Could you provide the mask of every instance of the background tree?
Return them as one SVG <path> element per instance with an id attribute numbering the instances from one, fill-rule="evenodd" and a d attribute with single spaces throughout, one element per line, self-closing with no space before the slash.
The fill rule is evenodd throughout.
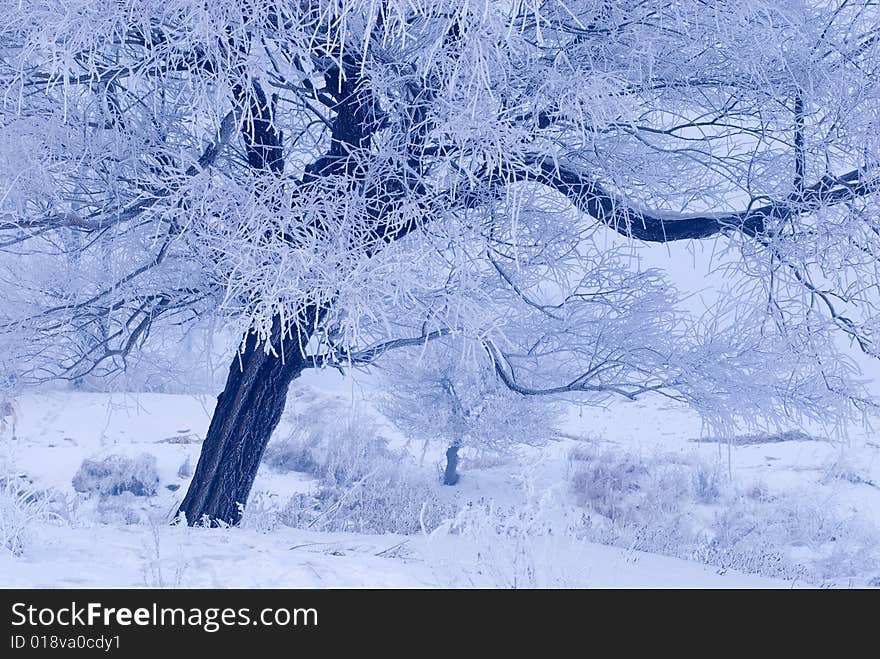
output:
<path id="1" fill-rule="evenodd" d="M 502 383 L 523 395 L 561 391 L 634 396 L 651 391 L 685 399 L 712 420 L 772 420 L 785 413 L 833 420 L 863 402 L 852 388 L 853 363 L 838 352 L 840 336 L 876 357 L 878 222 L 878 9 L 873 2 L 723 2 L 411 0 L 147 0 L 134 4 L 111 0 L 6 0 L 0 3 L 0 131 L 2 328 L 23 381 L 111 373 L 161 329 L 219 315 L 242 336 L 181 512 L 235 523 L 293 380 L 309 366 L 368 363 L 387 350 L 459 332 L 484 346 Z M 673 290 L 626 325 L 626 313 L 592 314 L 596 291 L 580 284 L 597 266 L 622 285 L 610 299 L 639 296 L 639 268 L 605 254 L 627 240 L 658 242 L 716 238 L 731 280 L 726 306 L 699 320 L 678 314 Z M 603 318 L 615 321 L 602 346 L 620 342 L 614 357 L 594 370 L 590 350 Z M 503 321 L 503 302 L 516 300 L 536 312 L 522 328 Z"/>
<path id="2" fill-rule="evenodd" d="M 492 363 L 479 347 L 470 352 L 454 342 L 441 339 L 430 344 L 421 350 L 411 349 L 394 351 L 384 356 L 380 362 L 383 374 L 382 395 L 379 408 L 406 437 L 443 446 L 446 460 L 442 481 L 444 485 L 455 486 L 461 478 L 458 469 L 461 448 L 469 448 L 476 452 L 503 454 L 518 445 L 541 445 L 549 440 L 555 430 L 555 402 L 545 397 L 521 396 L 505 386 L 497 376 Z"/>

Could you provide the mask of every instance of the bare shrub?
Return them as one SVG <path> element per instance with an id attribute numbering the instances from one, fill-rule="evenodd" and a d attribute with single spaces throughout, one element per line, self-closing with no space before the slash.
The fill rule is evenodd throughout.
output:
<path id="1" fill-rule="evenodd" d="M 720 470 L 700 462 L 673 455 L 660 455 L 647 459 L 620 451 L 596 451 L 580 448 L 570 456 L 574 469 L 571 484 L 572 491 L 579 506 L 587 507 L 612 520 L 640 523 L 650 520 L 654 516 L 678 513 L 689 503 L 711 503 L 719 499 L 722 478 Z"/>
<path id="2" fill-rule="evenodd" d="M 707 563 L 723 570 L 733 569 L 772 577 L 804 580 L 815 584 L 860 583 L 874 575 L 865 575 L 866 566 L 877 565 L 880 531 L 860 521 L 832 501 L 804 491 L 775 494 L 759 482 L 740 489 L 721 476 L 721 470 L 696 458 L 660 454 L 644 458 L 620 451 L 602 451 L 578 448 L 568 456 L 572 472 L 568 485 L 576 503 L 588 513 L 581 528 L 585 539 Z"/>

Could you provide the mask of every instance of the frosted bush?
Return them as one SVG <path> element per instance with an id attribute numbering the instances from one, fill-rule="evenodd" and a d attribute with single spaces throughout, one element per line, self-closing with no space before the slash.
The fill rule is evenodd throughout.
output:
<path id="1" fill-rule="evenodd" d="M 387 440 L 382 436 L 376 420 L 360 408 L 339 403 L 323 401 L 309 405 L 302 413 L 288 415 L 287 422 L 295 429 L 289 435 L 273 440 L 264 454 L 263 463 L 280 472 L 295 471 L 310 474 L 328 485 L 348 486 L 362 479 L 378 464 L 385 466 L 400 460 L 404 456 L 394 454 L 387 448 Z"/>
<path id="2" fill-rule="evenodd" d="M 700 462 L 672 455 L 660 455 L 647 459 L 622 452 L 610 451 L 602 452 L 579 448 L 570 455 L 574 470 L 571 480 L 572 491 L 578 504 L 591 509 L 612 520 L 622 520 L 627 523 L 643 523 L 658 515 L 669 515 L 679 513 L 687 503 L 711 503 L 720 497 L 721 477 L 720 470 Z"/>
<path id="3" fill-rule="evenodd" d="M 825 463 L 824 468 L 825 474 L 822 482 L 828 483 L 835 480 L 848 482 L 855 485 L 864 484 L 875 487 L 877 486 L 871 478 L 870 470 L 864 465 L 859 464 L 855 459 L 853 455 L 842 450 L 842 451 Z"/>
<path id="4" fill-rule="evenodd" d="M 712 526 L 715 536 L 707 548 L 722 547 L 748 565 L 767 559 L 761 557 L 780 557 L 775 563 L 776 577 L 798 572 L 803 578 L 819 583 L 858 579 L 867 566 L 878 566 L 877 543 L 880 537 L 870 525 L 859 521 L 828 499 L 807 491 L 785 492 L 764 500 L 755 500 L 748 497 L 736 497 L 715 515 Z"/>
<path id="5" fill-rule="evenodd" d="M 242 507 L 242 513 L 239 527 L 263 533 L 269 533 L 283 525 L 281 518 L 282 511 L 274 497 L 271 493 L 260 490 L 253 493 L 249 499 L 247 507 Z"/>
<path id="6" fill-rule="evenodd" d="M 14 555 L 19 555 L 23 552 L 31 537 L 32 525 L 42 517 L 43 502 L 32 490 L 22 487 L 14 478 L 6 478 L 0 486 L 0 548 L 5 552 L 10 552 Z"/>
<path id="7" fill-rule="evenodd" d="M 130 491 L 124 491 L 114 496 L 103 496 L 99 499 L 95 508 L 96 518 L 100 523 L 117 526 L 124 525 L 136 525 L 144 521 L 145 514 L 142 507 L 138 505 L 138 497 Z"/>
<path id="8" fill-rule="evenodd" d="M 16 556 L 23 554 L 35 540 L 38 526 L 43 523 L 64 521 L 70 513 L 67 500 L 54 490 L 42 489 L 35 486 L 24 476 L 15 472 L 7 466 L 3 470 L 4 475 L 0 480 L 0 553 L 8 552 Z"/>
<path id="9" fill-rule="evenodd" d="M 134 458 L 117 454 L 111 455 L 101 460 L 85 459 L 72 479 L 72 485 L 76 491 L 86 493 L 96 493 L 102 496 L 116 496 L 128 491 L 135 496 L 155 496 L 159 481 L 156 458 L 149 454 L 143 453 Z"/>
<path id="10" fill-rule="evenodd" d="M 523 505 L 507 506 L 485 499 L 469 502 L 450 520 L 428 536 L 426 560 L 439 571 L 453 575 L 455 586 L 502 588 L 563 588 L 589 586 L 590 565 L 584 554 L 584 545 L 578 538 L 579 515 L 572 515 L 556 498 L 557 493 L 552 490 L 537 496 L 531 493 Z M 458 536 L 453 543 L 447 546 L 449 536 Z"/>
<path id="11" fill-rule="evenodd" d="M 299 494 L 293 496 L 281 514 L 281 521 L 289 526 L 327 531 L 339 531 L 378 534 L 400 534 L 409 535 L 419 533 L 423 524 L 426 530 L 432 530 L 455 512 L 455 506 L 440 497 L 433 485 L 420 481 L 411 474 L 402 473 L 395 476 L 367 479 L 349 489 L 326 487 L 313 496 Z"/>
<path id="12" fill-rule="evenodd" d="M 572 472 L 568 483 L 575 502 L 587 512 L 580 533 L 588 540 L 703 562 L 724 570 L 731 569 L 791 580 L 803 580 L 816 584 L 838 584 L 861 583 L 874 575 L 864 572 L 879 564 L 880 531 L 866 523 L 861 523 L 829 499 L 806 491 L 774 494 L 761 482 L 739 488 L 721 476 L 721 470 L 696 458 L 660 454 L 645 458 L 622 452 L 578 448 L 569 455 Z"/>
<path id="13" fill-rule="evenodd" d="M 268 445 L 261 462 L 273 470 L 282 473 L 292 472 L 313 473 L 318 469 L 318 465 L 312 460 L 310 448 L 306 444 L 301 434 L 291 435 L 283 439 L 273 441 Z"/>
<path id="14" fill-rule="evenodd" d="M 267 449 L 263 462 L 277 471 L 298 471 L 312 475 L 317 481 L 316 492 L 294 495 L 279 512 L 279 522 L 289 526 L 329 531 L 348 531 L 364 533 L 417 533 L 422 523 L 433 529 L 455 509 L 442 497 L 433 481 L 418 469 L 406 453 L 391 451 L 376 421 L 362 410 L 342 405 L 321 403 L 309 406 L 304 412 L 289 419 L 296 431 L 286 437 L 273 441 Z"/>
<path id="15" fill-rule="evenodd" d="M 486 450 L 475 450 L 467 448 L 462 451 L 460 466 L 463 471 L 475 471 L 488 470 L 511 465 L 515 458 L 507 452 L 497 452 Z"/>

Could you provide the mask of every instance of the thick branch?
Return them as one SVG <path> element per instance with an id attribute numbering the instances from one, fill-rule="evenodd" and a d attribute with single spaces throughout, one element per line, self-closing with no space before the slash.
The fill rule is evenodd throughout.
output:
<path id="1" fill-rule="evenodd" d="M 541 396 L 570 393 L 594 393 L 615 394 L 634 401 L 638 396 L 649 392 L 664 393 L 664 385 L 639 385 L 626 383 L 604 384 L 593 384 L 582 376 L 566 384 L 544 388 L 537 388 L 521 385 L 517 380 L 514 372 L 508 361 L 498 349 L 491 342 L 483 342 L 483 347 L 491 358 L 494 369 L 500 380 L 509 390 L 524 396 Z"/>
<path id="2" fill-rule="evenodd" d="M 880 191 L 880 177 L 872 170 L 853 170 L 839 177 L 826 176 L 815 184 L 788 198 L 738 212 L 674 216 L 634 207 L 605 190 L 600 184 L 568 167 L 559 164 L 546 157 L 535 157 L 527 167 L 511 168 L 505 178 L 509 181 L 534 181 L 556 190 L 565 196 L 581 211 L 593 217 L 621 234 L 649 242 L 670 242 L 679 240 L 708 238 L 727 231 L 736 231 L 754 237 L 768 233 L 777 222 L 811 211 L 822 206 L 832 206 Z"/>
<path id="3" fill-rule="evenodd" d="M 349 366 L 360 366 L 372 364 L 388 351 L 400 348 L 423 345 L 429 341 L 449 335 L 453 330 L 449 328 L 442 328 L 437 330 L 425 333 L 420 336 L 389 340 L 355 352 L 341 352 L 333 354 L 316 355 L 308 358 L 304 368 L 322 368 L 326 366 L 340 367 Z"/>

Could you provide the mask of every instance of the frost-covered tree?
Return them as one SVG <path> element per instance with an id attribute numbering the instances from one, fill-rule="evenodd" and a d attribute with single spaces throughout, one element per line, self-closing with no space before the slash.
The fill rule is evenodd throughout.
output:
<path id="1" fill-rule="evenodd" d="M 367 364 L 388 349 L 456 333 L 482 345 L 502 383 L 522 395 L 556 392 L 634 396 L 652 392 L 686 400 L 711 420 L 771 421 L 786 413 L 836 419 L 859 401 L 850 385 L 855 365 L 837 350 L 843 338 L 876 357 L 880 111 L 880 20 L 876 3 L 868 1 L 750 0 L 727 2 L 636 0 L 162 0 L 0 0 L 0 275 L 3 346 L 18 381 L 111 373 L 163 328 L 219 316 L 242 336 L 181 512 L 236 522 L 292 381 L 311 366 Z M 643 273 L 618 251 L 629 241 L 660 242 L 715 239 L 731 281 L 723 307 L 697 320 L 678 312 L 678 296 L 654 273 Z"/>
<path id="2" fill-rule="evenodd" d="M 423 350 L 408 349 L 389 352 L 379 363 L 383 371 L 381 411 L 405 436 L 428 443 L 437 443 L 445 448 L 446 461 L 442 480 L 445 485 L 456 485 L 460 478 L 458 467 L 461 448 L 469 448 L 479 452 L 506 453 L 517 445 L 542 445 L 553 435 L 555 418 L 555 402 L 547 397 L 523 396 L 506 387 L 496 375 L 493 364 L 477 346 L 470 351 L 454 342 L 439 340 L 426 345 Z"/>

